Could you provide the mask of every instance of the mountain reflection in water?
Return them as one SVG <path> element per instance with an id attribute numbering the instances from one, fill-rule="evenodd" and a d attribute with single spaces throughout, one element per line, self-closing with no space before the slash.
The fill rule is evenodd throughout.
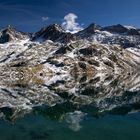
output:
<path id="1" fill-rule="evenodd" d="M 44 140 L 49 139 L 59 139 L 63 140 L 68 137 L 73 140 L 80 138 L 81 140 L 90 139 L 112 139 L 117 140 L 124 139 L 131 139 L 133 135 L 135 135 L 135 139 L 139 139 L 140 136 L 138 132 L 140 125 L 139 113 L 134 113 L 139 111 L 140 107 L 140 75 L 137 73 L 132 73 L 117 75 L 113 75 L 105 73 L 97 73 L 94 75 L 85 74 L 65 75 L 50 75 L 44 76 L 41 74 L 32 75 L 25 69 L 23 73 L 21 70 L 17 72 L 9 72 L 12 74 L 1 75 L 0 88 L 0 135 L 1 135 L 0 139 L 10 139 L 8 140 L 15 139 L 25 139 L 29 140 L 34 139 Z M 8 135 L 5 133 L 8 132 Z"/>
<path id="2" fill-rule="evenodd" d="M 71 114 L 71 112 L 78 113 L 75 117 L 79 118 L 79 122 L 87 113 L 92 112 L 93 117 L 99 117 L 109 113 L 114 114 L 125 114 L 136 111 L 140 109 L 140 76 L 138 73 L 132 74 L 113 75 L 105 73 L 98 73 L 93 76 L 86 74 L 76 75 L 72 76 L 68 75 L 52 75 L 44 76 L 40 75 L 32 76 L 25 76 L 19 72 L 20 73 L 13 74 L 8 77 L 1 77 L 0 86 L 0 111 L 1 117 L 10 121 L 14 121 L 18 118 L 23 116 L 27 113 L 34 112 L 39 112 L 45 114 L 51 118 L 57 117 L 55 118 L 58 119 L 63 118 L 63 116 L 67 116 L 67 114 Z M 70 119 L 66 119 L 69 124 Z"/>

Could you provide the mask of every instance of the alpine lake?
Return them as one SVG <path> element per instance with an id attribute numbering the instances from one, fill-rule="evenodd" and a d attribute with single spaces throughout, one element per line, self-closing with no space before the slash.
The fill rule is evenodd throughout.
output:
<path id="1" fill-rule="evenodd" d="M 40 78 L 34 77 L 29 80 L 28 78 L 13 74 L 14 80 L 9 78 L 5 78 L 1 81 L 0 94 L 0 140 L 70 140 L 117 140 L 140 140 L 140 111 L 139 113 L 140 105 L 140 78 L 139 74 L 114 75 L 102 74 L 98 74 L 94 77 L 85 75 L 84 74 L 71 77 L 64 75 L 51 76 L 43 81 L 44 77 Z"/>

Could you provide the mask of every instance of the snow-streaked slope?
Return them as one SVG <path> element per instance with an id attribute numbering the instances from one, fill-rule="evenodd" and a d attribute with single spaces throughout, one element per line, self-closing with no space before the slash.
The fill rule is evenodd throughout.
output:
<path id="1" fill-rule="evenodd" d="M 120 29 L 124 31 L 131 31 L 130 27 L 115 26 L 115 34 L 111 26 L 106 30 L 99 26 L 92 24 L 88 30 L 83 30 L 71 37 L 71 34 L 67 35 L 63 29 L 56 25 L 53 25 L 53 32 L 50 33 L 52 26 L 43 29 L 38 34 L 34 34 L 31 38 L 28 36 L 20 38 L 21 37 L 16 38 L 15 37 L 16 33 L 10 31 L 10 37 L 15 38 L 4 43 L 0 43 L 0 108 L 10 108 L 16 112 L 21 111 L 23 114 L 28 112 L 33 108 L 44 104 L 50 107 L 68 102 L 75 106 L 75 105 L 80 107 L 86 105 L 92 105 L 98 109 L 98 113 L 109 111 L 116 108 L 139 103 L 140 99 L 139 90 L 140 92 L 140 62 L 139 35 L 130 35 L 130 32 L 124 33 L 116 33 L 116 31 L 122 32 Z M 128 47 L 124 48 L 124 43 Z"/>

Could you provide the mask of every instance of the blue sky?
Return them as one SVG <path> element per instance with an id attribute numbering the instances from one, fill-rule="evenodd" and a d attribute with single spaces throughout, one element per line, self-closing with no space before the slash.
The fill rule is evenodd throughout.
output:
<path id="1" fill-rule="evenodd" d="M 103 26 L 115 24 L 119 24 L 117 23 L 128 25 L 133 25 L 139 28 L 140 28 L 140 0 L 0 0 L 0 28 L 4 27 L 10 24 L 21 30 L 26 31 L 33 32 L 39 30 L 42 26 L 46 26 L 53 23 L 57 23 L 62 24 L 64 21 L 64 17 L 70 13 L 74 13 L 72 14 L 76 16 L 73 21 L 76 22 L 76 26 L 81 27 L 87 27 L 89 24 L 94 22 Z"/>

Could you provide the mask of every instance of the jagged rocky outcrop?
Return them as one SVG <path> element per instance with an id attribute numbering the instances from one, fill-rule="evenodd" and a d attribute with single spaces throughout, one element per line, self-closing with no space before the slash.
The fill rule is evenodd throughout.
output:
<path id="1" fill-rule="evenodd" d="M 105 44 L 117 44 L 123 46 L 125 48 L 132 47 L 139 48 L 140 44 L 140 36 L 139 29 L 137 29 L 133 27 L 129 26 L 124 26 L 119 24 L 105 27 L 101 27 L 101 26 L 95 24 L 91 24 L 90 26 L 81 31 L 75 34 L 79 37 L 83 39 L 87 39 L 91 41 L 94 41 Z"/>
<path id="2" fill-rule="evenodd" d="M 103 28 L 101 26 L 94 23 L 93 23 L 89 25 L 86 29 L 82 30 L 77 33 L 76 32 L 76 36 L 78 36 L 80 38 L 85 38 L 86 37 L 87 38 L 91 36 L 96 33 L 96 30 L 100 30 Z"/>
<path id="3" fill-rule="evenodd" d="M 121 25 L 122 24 L 116 24 L 118 25 L 108 26 L 101 29 L 103 31 L 108 31 L 108 32 L 121 34 L 128 35 L 140 35 L 140 34 L 137 29 L 133 27 L 129 27 Z"/>
<path id="4" fill-rule="evenodd" d="M 66 43 L 72 41 L 70 40 L 75 40 L 76 37 L 74 37 L 76 36 L 70 33 L 67 33 L 61 26 L 57 24 L 52 24 L 54 25 L 51 25 L 47 27 L 42 28 L 42 29 L 34 34 L 31 40 L 34 41 L 42 41 L 51 40 L 57 42 Z"/>
<path id="5" fill-rule="evenodd" d="M 16 30 L 17 29 L 9 25 L 8 27 L 0 31 L 0 43 L 4 43 L 12 41 L 18 41 L 23 40 L 29 38 L 29 34 Z"/>
<path id="6" fill-rule="evenodd" d="M 2 66 L 6 64 L 12 67 L 25 66 L 32 67 L 39 65 L 43 65 L 46 69 L 50 69 L 55 73 L 59 72 L 60 73 L 69 73 L 73 72 L 73 71 L 78 73 L 83 72 L 89 72 L 106 71 L 110 71 L 114 73 L 118 73 L 122 71 L 130 72 L 136 69 L 139 69 L 140 61 L 140 56 L 136 53 L 128 49 L 129 50 L 127 50 L 122 47 L 118 45 L 113 45 L 99 44 L 88 41 L 82 40 L 78 41 L 76 41 L 72 43 L 67 44 L 67 45 L 48 42 L 44 44 L 34 44 L 31 42 L 30 44 L 26 44 L 26 46 L 22 45 L 17 45 L 12 47 L 12 45 L 7 47 L 8 51 L 6 49 L 5 51 L 5 46 L 1 46 L 0 63 L 1 67 Z"/>

